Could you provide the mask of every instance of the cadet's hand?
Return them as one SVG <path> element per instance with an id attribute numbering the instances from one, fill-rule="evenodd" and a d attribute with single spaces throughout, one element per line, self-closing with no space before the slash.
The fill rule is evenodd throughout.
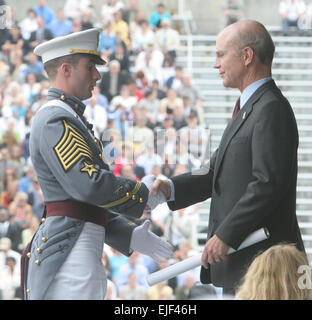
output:
<path id="1" fill-rule="evenodd" d="M 218 263 L 225 260 L 227 256 L 227 252 L 229 248 L 230 247 L 226 244 L 215 235 L 209 239 L 206 244 L 203 251 L 201 261 L 202 261 L 202 265 L 207 269 L 208 268 L 208 264 L 213 264 Z"/>
<path id="2" fill-rule="evenodd" d="M 162 262 L 161 258 L 170 259 L 173 255 L 173 249 L 171 245 L 167 242 L 163 240 L 155 234 L 148 230 L 151 222 L 148 220 L 146 220 L 143 225 L 136 227 L 133 231 L 131 239 L 130 248 L 143 254 L 149 256 L 158 263 Z"/>

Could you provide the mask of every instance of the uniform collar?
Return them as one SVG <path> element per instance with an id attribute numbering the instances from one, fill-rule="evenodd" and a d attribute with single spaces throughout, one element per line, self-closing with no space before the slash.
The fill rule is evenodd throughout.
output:
<path id="1" fill-rule="evenodd" d="M 55 99 L 58 99 L 63 101 L 71 107 L 79 116 L 83 116 L 86 106 L 77 98 L 69 94 L 58 89 L 52 88 L 51 87 L 48 91 L 47 101 Z"/>

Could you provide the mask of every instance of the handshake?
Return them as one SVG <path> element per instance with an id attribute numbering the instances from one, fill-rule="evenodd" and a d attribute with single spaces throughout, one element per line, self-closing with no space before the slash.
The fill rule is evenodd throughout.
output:
<path id="1" fill-rule="evenodd" d="M 170 259 L 173 255 L 173 249 L 172 245 L 165 241 L 149 230 L 151 223 L 148 219 L 142 225 L 135 228 L 133 232 L 130 244 L 130 248 L 143 254 L 151 257 L 156 262 L 160 263 L 164 260 Z M 153 175 L 148 175 L 143 178 L 142 181 L 147 187 L 149 190 L 149 195 L 147 205 L 145 210 L 151 210 L 155 209 L 158 205 L 165 202 L 170 198 L 171 194 L 171 186 L 169 180 L 162 180 L 158 179 Z"/>
<path id="2" fill-rule="evenodd" d="M 171 186 L 169 180 L 162 180 L 158 179 L 153 175 L 146 175 L 142 180 L 142 181 L 146 186 L 148 188 L 149 192 L 148 200 L 146 210 L 151 210 L 155 209 L 158 205 L 163 203 L 169 200 L 171 195 Z"/>

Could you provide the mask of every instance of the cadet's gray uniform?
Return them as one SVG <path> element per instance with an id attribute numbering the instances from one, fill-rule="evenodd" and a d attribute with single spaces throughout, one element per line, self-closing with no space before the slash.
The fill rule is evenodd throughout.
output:
<path id="1" fill-rule="evenodd" d="M 56 89 L 49 89 L 48 100 L 59 98 L 78 113 L 66 110 L 58 106 L 51 106 L 44 108 L 37 113 L 33 120 L 30 137 L 30 149 L 32 162 L 46 203 L 70 199 L 96 206 L 109 208 L 107 216 L 107 226 L 105 230 L 105 242 L 124 254 L 129 255 L 131 234 L 136 225 L 116 211 L 133 217 L 140 217 L 145 207 L 148 196 L 148 190 L 144 184 L 135 181 L 114 176 L 102 159 L 102 151 L 98 142 L 80 119 L 78 115 L 82 116 L 85 107 L 78 99 Z M 92 229 L 92 224 L 79 219 L 63 216 L 51 216 L 42 223 L 34 237 L 25 262 L 25 270 L 23 290 L 25 299 L 44 299 L 47 291 L 57 273 L 70 253 L 86 224 Z M 104 228 L 94 224 L 97 232 Z"/>

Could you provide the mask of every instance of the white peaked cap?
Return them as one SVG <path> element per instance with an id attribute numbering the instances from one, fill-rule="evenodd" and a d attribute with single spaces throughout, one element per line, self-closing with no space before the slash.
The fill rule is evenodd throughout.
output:
<path id="1" fill-rule="evenodd" d="M 96 58 L 96 64 L 106 64 L 106 61 L 102 59 L 100 54 L 97 50 L 98 46 L 99 36 L 101 29 L 96 28 L 92 28 L 84 31 L 72 33 L 64 36 L 58 37 L 43 43 L 35 47 L 34 52 L 37 55 L 42 57 L 42 62 L 45 63 L 51 60 L 61 57 L 74 54 L 81 53 L 92 55 Z"/>

